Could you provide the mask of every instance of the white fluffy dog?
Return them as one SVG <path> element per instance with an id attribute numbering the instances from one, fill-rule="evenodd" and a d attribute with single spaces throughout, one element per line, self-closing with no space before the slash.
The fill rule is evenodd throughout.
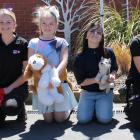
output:
<path id="1" fill-rule="evenodd" d="M 52 105 L 54 103 L 59 103 L 64 101 L 64 96 L 62 94 L 58 93 L 57 88 L 60 84 L 61 82 L 59 78 L 58 72 L 56 68 L 52 66 L 47 63 L 46 62 L 44 58 L 39 54 L 34 54 L 34 55 L 30 57 L 28 63 L 32 69 L 32 71 L 39 71 L 41 73 L 40 76 L 37 87 L 38 98 L 41 103 L 48 106 Z M 50 83 L 53 87 L 49 89 L 48 88 L 48 87 Z M 26 71 L 27 73 L 27 68 Z M 28 67 L 29 69 L 29 66 Z"/>

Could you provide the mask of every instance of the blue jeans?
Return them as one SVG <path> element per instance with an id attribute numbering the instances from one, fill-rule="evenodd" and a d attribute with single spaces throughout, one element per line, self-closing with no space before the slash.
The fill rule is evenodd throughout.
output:
<path id="1" fill-rule="evenodd" d="M 78 108 L 77 118 L 79 123 L 87 123 L 91 121 L 95 116 L 99 122 L 103 123 L 107 123 L 111 121 L 112 120 L 113 112 L 112 114 L 113 104 L 113 99 L 112 90 L 110 93 L 98 92 L 90 92 L 83 90 L 80 96 L 80 98 Z"/>

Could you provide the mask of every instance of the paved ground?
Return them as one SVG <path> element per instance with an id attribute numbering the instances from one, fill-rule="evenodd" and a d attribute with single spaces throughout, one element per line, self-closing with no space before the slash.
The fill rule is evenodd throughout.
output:
<path id="1" fill-rule="evenodd" d="M 123 112 L 122 113 L 124 104 L 115 104 L 114 107 L 114 115 L 112 123 L 107 125 L 102 125 L 94 122 L 86 125 L 81 125 L 77 124 L 76 113 L 72 114 L 69 121 L 64 123 L 58 124 L 55 123 L 51 124 L 44 123 L 42 116 L 31 110 L 31 106 L 27 106 L 28 114 L 28 120 L 24 123 L 17 123 L 14 121 L 15 117 L 8 117 L 6 126 L 2 129 L 0 129 L 0 140 L 52 140 L 140 140 L 140 132 L 138 132 L 132 129 L 130 124 Z"/>

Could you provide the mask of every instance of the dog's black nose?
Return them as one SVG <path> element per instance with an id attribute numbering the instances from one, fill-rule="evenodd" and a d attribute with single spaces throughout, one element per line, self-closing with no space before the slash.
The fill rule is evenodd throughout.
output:
<path id="1" fill-rule="evenodd" d="M 33 64 L 36 64 L 36 61 L 34 59 Z"/>

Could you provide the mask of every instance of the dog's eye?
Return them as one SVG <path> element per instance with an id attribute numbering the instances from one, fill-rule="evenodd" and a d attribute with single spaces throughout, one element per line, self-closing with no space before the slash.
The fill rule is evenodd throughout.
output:
<path id="1" fill-rule="evenodd" d="M 36 61 L 34 59 L 33 64 L 36 64 Z"/>

